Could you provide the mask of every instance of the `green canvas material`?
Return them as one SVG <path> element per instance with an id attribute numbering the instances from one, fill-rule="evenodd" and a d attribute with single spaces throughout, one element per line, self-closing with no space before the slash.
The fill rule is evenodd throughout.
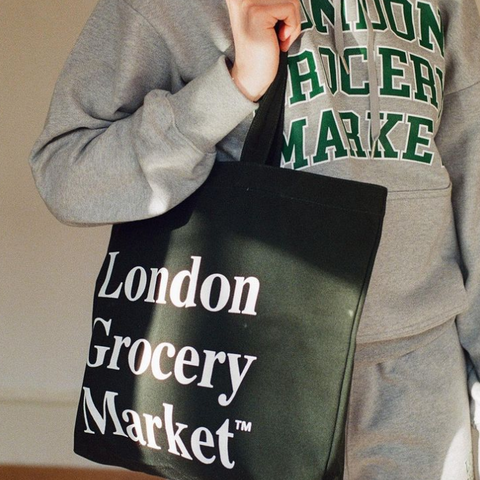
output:
<path id="1" fill-rule="evenodd" d="M 341 479 L 343 475 L 345 418 L 352 370 L 356 334 L 381 233 L 387 192 L 384 187 L 279 168 L 286 72 L 286 54 L 282 54 L 278 76 L 262 99 L 245 142 L 241 161 L 216 163 L 207 181 L 190 198 L 160 217 L 113 226 L 109 248 L 96 284 L 93 313 L 92 338 L 75 429 L 75 452 L 96 462 L 120 466 L 175 480 L 300 480 Z"/>

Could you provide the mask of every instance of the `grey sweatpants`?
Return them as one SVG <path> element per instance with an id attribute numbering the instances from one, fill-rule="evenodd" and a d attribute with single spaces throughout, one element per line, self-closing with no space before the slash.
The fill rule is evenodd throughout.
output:
<path id="1" fill-rule="evenodd" d="M 455 322 L 452 320 L 424 334 L 396 341 L 359 345 L 355 356 L 354 371 L 347 425 L 345 480 L 473 480 L 472 445 L 466 371 L 464 354 L 459 342 Z"/>

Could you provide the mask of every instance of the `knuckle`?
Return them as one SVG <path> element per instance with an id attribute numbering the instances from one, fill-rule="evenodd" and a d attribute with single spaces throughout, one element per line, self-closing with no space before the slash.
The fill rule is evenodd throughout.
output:
<path id="1" fill-rule="evenodd" d="M 288 0 L 288 6 L 290 9 L 295 19 L 298 20 L 300 15 L 300 4 L 299 0 Z"/>
<path id="2" fill-rule="evenodd" d="M 257 2 L 254 0 L 243 0 L 242 3 L 242 8 L 246 11 L 248 11 L 257 6 Z"/>
<path id="3" fill-rule="evenodd" d="M 257 15 L 259 12 L 259 8 L 260 8 L 258 4 L 255 0 L 245 0 L 242 4 L 242 9 L 244 14 L 249 17 L 253 17 Z"/>

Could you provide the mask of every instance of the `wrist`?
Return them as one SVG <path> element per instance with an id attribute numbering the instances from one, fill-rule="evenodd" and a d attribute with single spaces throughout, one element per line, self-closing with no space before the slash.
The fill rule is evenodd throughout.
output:
<path id="1" fill-rule="evenodd" d="M 242 79 L 234 65 L 228 68 L 231 77 L 237 87 L 244 96 L 248 99 L 253 102 L 258 102 L 262 95 L 262 94 L 255 91 L 244 81 Z"/>

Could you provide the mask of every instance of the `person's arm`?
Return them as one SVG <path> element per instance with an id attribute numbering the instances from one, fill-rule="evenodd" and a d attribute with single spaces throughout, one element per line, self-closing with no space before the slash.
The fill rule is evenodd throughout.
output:
<path id="1" fill-rule="evenodd" d="M 468 309 L 457 317 L 457 326 L 461 343 L 468 355 L 474 368 L 470 370 L 470 383 L 473 405 L 480 407 L 479 385 L 477 381 L 473 381 L 475 374 L 480 379 L 480 57 L 479 53 L 480 41 L 480 20 L 475 0 L 465 0 L 449 4 L 451 13 L 446 19 L 446 75 L 444 107 L 440 127 L 436 137 L 436 142 L 452 182 L 452 202 L 459 246 L 461 255 L 461 264 L 468 300 Z M 480 420 L 478 413 L 471 419 L 475 422 Z"/>
<path id="2" fill-rule="evenodd" d="M 44 130 L 34 146 L 29 160 L 38 190 L 52 213 L 63 223 L 77 225 L 96 225 L 137 220 L 162 214 L 186 198 L 204 182 L 215 160 L 217 143 L 257 108 L 258 104 L 245 97 L 232 80 L 224 55 L 205 65 L 204 72 L 177 92 L 172 92 L 172 75 L 177 74 L 175 62 L 165 41 L 145 18 L 124 0 L 101 0 L 84 28 L 57 81 Z"/>

